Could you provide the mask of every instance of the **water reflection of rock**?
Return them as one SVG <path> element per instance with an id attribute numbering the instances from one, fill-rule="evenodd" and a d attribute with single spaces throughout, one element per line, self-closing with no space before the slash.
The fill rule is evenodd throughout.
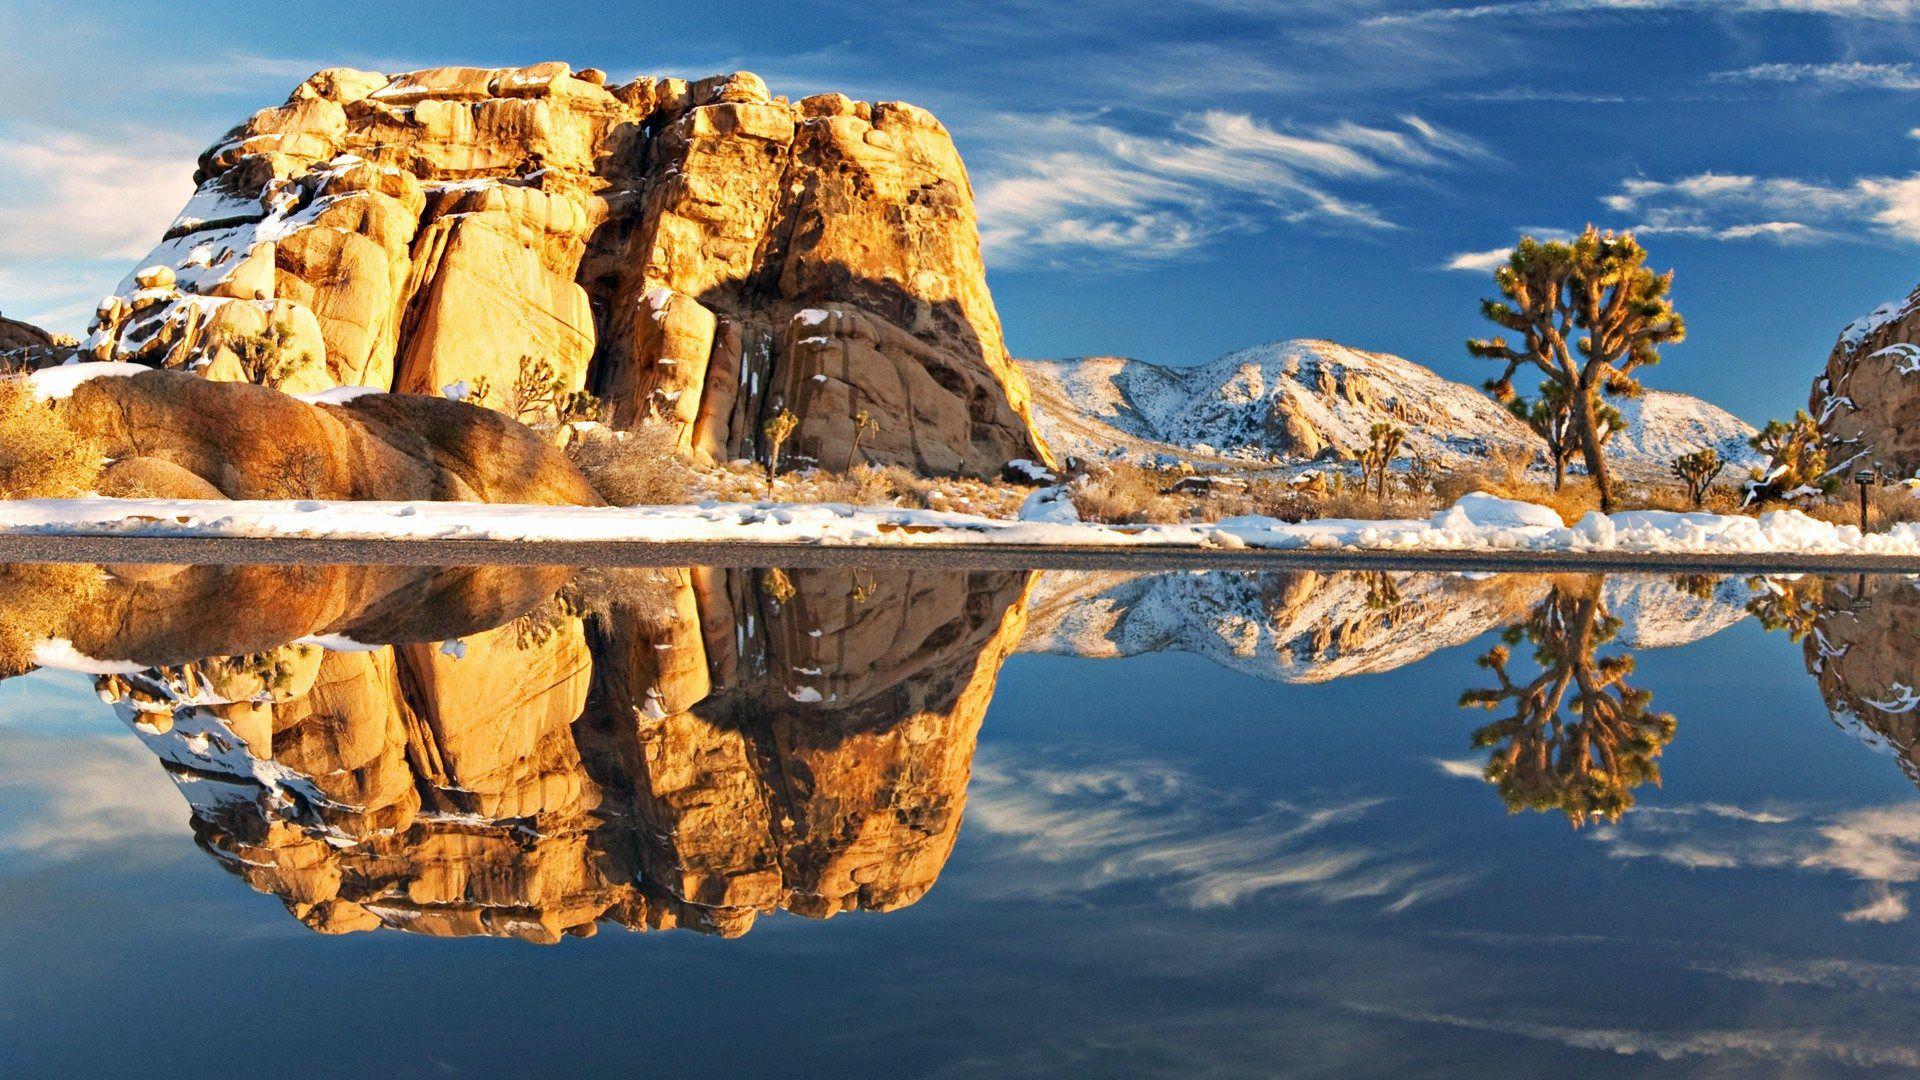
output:
<path id="1" fill-rule="evenodd" d="M 760 913 L 783 908 L 811 916 L 912 904 L 932 886 L 957 836 L 976 735 L 1001 664 L 1022 633 L 1028 575 L 833 571 L 632 571 L 592 591 L 593 611 L 546 597 L 567 575 L 539 569 L 433 573 L 327 569 L 201 571 L 105 582 L 59 634 L 97 671 L 99 688 L 157 754 L 187 797 L 200 846 L 255 888 L 278 895 L 306 925 L 331 933 L 389 926 L 438 935 L 484 934 L 550 941 L 611 921 L 634 929 L 682 926 L 726 934 L 743 933 Z M 353 642 L 400 642 L 355 651 Z"/>
<path id="2" fill-rule="evenodd" d="M 1769 578 L 1758 582 L 1753 610 L 1770 629 L 1786 632 L 1802 645 L 1807 671 L 1814 676 L 1834 721 L 1869 743 L 1890 748 L 1916 783 L 1920 783 L 1920 590 L 1912 577 L 1881 576 Z"/>

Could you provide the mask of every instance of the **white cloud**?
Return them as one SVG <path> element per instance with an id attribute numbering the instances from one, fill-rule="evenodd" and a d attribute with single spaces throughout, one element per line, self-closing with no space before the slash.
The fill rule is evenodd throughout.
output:
<path id="1" fill-rule="evenodd" d="M 1757 811 L 1720 804 L 1644 808 L 1592 834 L 1616 858 L 1656 860 L 1691 870 L 1724 869 L 1763 869 L 1834 873 L 1864 883 L 1867 891 L 1860 903 L 1840 916 L 1848 922 L 1890 922 L 1904 920 L 1909 913 L 1907 893 L 1894 887 L 1920 881 L 1920 802 L 1852 810 L 1824 816 L 1806 816 L 1774 810 Z"/>
<path id="2" fill-rule="evenodd" d="M 983 244 L 999 264 L 1084 255 L 1149 260 L 1183 256 L 1223 232 L 1256 230 L 1274 220 L 1342 229 L 1387 230 L 1396 227 L 1369 204 L 1333 191 L 1335 185 L 1408 180 L 1418 171 L 1493 158 L 1482 144 L 1412 116 L 1402 117 L 1398 129 L 1348 122 L 1298 131 L 1281 130 L 1246 113 L 1210 109 L 1180 117 L 1169 136 L 1136 137 L 1099 117 L 1058 115 L 1014 124 L 1021 141 L 989 153 L 978 192 Z"/>
<path id="3" fill-rule="evenodd" d="M 1902 241 L 1920 243 L 1920 173 L 1905 177 L 1864 177 L 1838 184 L 1740 174 L 1703 173 L 1667 182 L 1636 178 L 1623 181 L 1619 191 L 1601 200 L 1610 211 L 1636 217 L 1631 229 L 1644 234 L 1668 234 L 1720 240 L 1768 240 L 1781 243 L 1800 243 L 1878 235 Z"/>
<path id="4" fill-rule="evenodd" d="M 1718 81 L 1739 82 L 1770 82 L 1836 88 L 1869 88 L 1899 90 L 1920 90 L 1920 70 L 1910 63 L 1885 64 L 1853 62 L 1830 63 L 1768 63 L 1741 69 L 1714 73 L 1711 78 Z"/>
<path id="5" fill-rule="evenodd" d="M 13 811 L 0 816 L 0 850 L 63 859 L 98 849 L 151 847 L 159 840 L 182 840 L 187 834 L 188 809 L 152 753 L 128 734 L 58 738 L 10 730 L 0 742 L 0 803 Z"/>
<path id="6" fill-rule="evenodd" d="M 193 191 L 192 175 L 197 151 L 175 137 L 146 130 L 109 138 L 72 133 L 0 134 L 0 190 L 7 194 L 0 206 L 0 273 L 0 307 L 38 319 L 92 308 L 92 299 L 109 290 L 135 261 L 152 248 Z"/>
<path id="7" fill-rule="evenodd" d="M 1888 21 L 1920 21 L 1920 0 L 1513 0 L 1509 2 L 1453 7 L 1439 7 L 1380 15 L 1368 20 L 1368 25 L 1381 26 L 1531 18 L 1549 18 L 1614 13 L 1789 14 L 1821 15 L 1839 18 Z"/>
<path id="8" fill-rule="evenodd" d="M 1645 1055 L 1668 1061 L 1698 1057 L 1742 1056 L 1771 1061 L 1828 1061 L 1863 1067 L 1920 1068 L 1920 1051 L 1895 1042 L 1872 1044 L 1847 1033 L 1803 1029 L 1730 1029 L 1695 1031 L 1654 1031 L 1555 1024 L 1352 1002 L 1347 1007 L 1367 1015 L 1384 1016 L 1417 1023 L 1510 1036 L 1623 1055 Z"/>
<path id="9" fill-rule="evenodd" d="M 1435 759 L 1433 763 L 1443 774 L 1451 777 L 1476 780 L 1484 779 L 1485 762 L 1477 759 Z"/>
<path id="10" fill-rule="evenodd" d="M 1364 818 L 1385 800 L 1360 798 L 1313 804 L 1284 802 L 1256 806 L 1238 794 L 1208 789 L 1184 773 L 1154 763 L 1130 762 L 1064 768 L 1024 767 L 988 759 L 978 760 L 969 793 L 968 828 L 1011 847 L 1012 852 L 1037 864 L 1011 887 L 1044 896 L 1075 895 L 1118 884 L 1152 884 L 1167 900 L 1195 910 L 1230 906 L 1273 891 L 1325 904 L 1373 900 L 1383 912 L 1394 913 L 1465 886 L 1470 877 L 1367 845 L 1336 839 L 1339 828 Z"/>
<path id="11" fill-rule="evenodd" d="M 1487 273 L 1506 263 L 1512 254 L 1512 247 L 1503 247 L 1483 251 L 1458 253 L 1452 256 L 1443 264 L 1443 268 L 1448 270 Z"/>

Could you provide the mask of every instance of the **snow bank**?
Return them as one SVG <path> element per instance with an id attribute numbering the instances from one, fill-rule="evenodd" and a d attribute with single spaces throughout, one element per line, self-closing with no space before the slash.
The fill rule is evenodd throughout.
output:
<path id="1" fill-rule="evenodd" d="M 1826 524 L 1789 509 L 1754 518 L 1701 513 L 1629 512 L 1607 517 L 1594 513 L 1574 527 L 1565 527 L 1545 508 L 1476 493 L 1429 520 L 1374 521 L 1333 519 L 1289 523 L 1266 517 L 1238 517 L 1214 524 L 1113 526 L 1057 520 L 1006 520 L 939 511 L 826 504 L 718 503 L 628 508 L 523 506 L 441 502 L 211 501 L 89 498 L 0 502 L 0 534 L 322 538 L 382 540 L 433 539 L 793 543 L 841 545 L 1089 545 L 1393 551 L 1616 551 L 1630 553 L 1816 553 L 1920 556 L 1920 525 L 1902 523 L 1886 533 L 1863 534 L 1853 526 Z"/>
<path id="2" fill-rule="evenodd" d="M 37 401 L 63 400 L 71 396 L 79 385 L 98 377 L 128 377 L 152 370 L 150 366 L 120 362 L 88 362 L 67 364 L 34 371 L 27 376 Z"/>

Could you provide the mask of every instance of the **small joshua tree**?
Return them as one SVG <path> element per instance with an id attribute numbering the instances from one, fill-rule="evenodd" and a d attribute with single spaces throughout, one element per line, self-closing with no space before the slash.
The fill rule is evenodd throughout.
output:
<path id="1" fill-rule="evenodd" d="M 1376 488 L 1380 497 L 1384 498 L 1388 468 L 1396 455 L 1406 435 L 1405 431 L 1385 422 L 1373 424 L 1369 433 L 1369 445 L 1359 456 L 1363 477 L 1363 487 L 1370 485 Z"/>
<path id="2" fill-rule="evenodd" d="M 1835 477 L 1829 475 L 1826 445 L 1816 423 L 1805 411 L 1799 411 L 1791 422 L 1771 421 L 1749 441 L 1753 448 L 1768 456 L 1769 464 L 1764 471 L 1756 472 L 1747 484 L 1747 501 L 1751 503 L 1789 500 L 1807 494 L 1828 494 L 1836 485 Z"/>
<path id="3" fill-rule="evenodd" d="M 1713 482 L 1725 468 L 1726 464 L 1713 447 L 1678 456 L 1671 465 L 1671 472 L 1684 484 L 1692 507 L 1697 510 L 1702 508 L 1706 494 Z"/>
<path id="4" fill-rule="evenodd" d="M 863 435 L 878 432 L 879 426 L 878 422 L 864 407 L 853 416 L 854 428 L 848 460 L 847 471 L 851 471 L 858 459 L 859 448 Z"/>
<path id="5" fill-rule="evenodd" d="M 285 323 L 274 323 L 258 333 L 235 337 L 224 343 L 234 353 L 246 381 L 278 389 L 310 358 L 306 351 L 292 349 L 293 333 Z"/>
<path id="6" fill-rule="evenodd" d="M 778 468 L 778 462 L 783 445 L 798 425 L 798 417 L 783 406 L 763 424 L 763 432 L 768 442 L 768 452 L 766 470 L 769 499 L 773 494 L 774 478 Z"/>
<path id="7" fill-rule="evenodd" d="M 1549 463 L 1552 469 L 1554 491 L 1562 490 L 1568 465 L 1581 450 L 1581 443 L 1565 390 L 1557 383 L 1548 382 L 1541 385 L 1539 396 L 1531 401 L 1515 396 L 1506 403 L 1509 412 L 1528 426 L 1546 445 Z M 1595 403 L 1595 417 L 1601 428 L 1600 440 L 1603 444 L 1617 431 L 1625 427 L 1624 415 L 1603 399 Z"/>
<path id="8" fill-rule="evenodd" d="M 560 424 L 591 418 L 598 413 L 599 400 L 590 393 L 568 389 L 563 379 L 549 360 L 524 354 L 518 362 L 514 380 L 498 409 L 525 424 L 550 417 Z M 468 399 L 485 406 L 492 388 L 482 376 L 474 381 Z"/>

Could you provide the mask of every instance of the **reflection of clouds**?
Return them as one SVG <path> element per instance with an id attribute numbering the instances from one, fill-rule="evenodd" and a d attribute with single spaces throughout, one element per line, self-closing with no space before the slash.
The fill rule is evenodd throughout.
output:
<path id="1" fill-rule="evenodd" d="M 144 746 L 124 735 L 51 737 L 10 729 L 0 741 L 0 850 L 69 858 L 92 849 L 122 845 L 133 846 L 155 838 L 177 839 L 186 833 L 186 811 L 175 788 Z"/>
<path id="2" fill-rule="evenodd" d="M 1532 1022 L 1353 1002 L 1347 1007 L 1367 1015 L 1562 1044 L 1571 1048 L 1612 1052 L 1624 1055 L 1650 1055 L 1665 1060 L 1735 1054 L 1771 1060 L 1821 1060 L 1862 1067 L 1893 1067 L 1920 1068 L 1920 1050 L 1897 1044 L 1873 1045 L 1832 1033 L 1802 1030 L 1731 1029 L 1688 1032 L 1657 1032 L 1623 1028 L 1603 1028 Z"/>
<path id="3" fill-rule="evenodd" d="M 1908 916 L 1907 893 L 1893 886 L 1920 880 L 1920 802 L 1847 811 L 1823 816 L 1805 816 L 1712 804 L 1644 809 L 1618 823 L 1596 830 L 1594 836 L 1614 857 L 1654 859 L 1690 869 L 1793 869 L 1836 872 L 1869 884 L 1860 905 L 1842 915 L 1849 922 L 1895 922 Z"/>
<path id="4" fill-rule="evenodd" d="M 1173 902 L 1196 908 L 1222 908 L 1272 890 L 1328 903 L 1377 899 L 1385 911 L 1396 912 L 1464 886 L 1472 877 L 1371 845 L 1339 838 L 1342 828 L 1358 824 L 1385 800 L 1360 798 L 1311 804 L 1291 802 L 1258 803 L 1243 794 L 1206 788 L 1181 771 L 1145 761 L 1080 767 L 1027 767 L 986 758 L 984 750 L 969 792 L 968 827 L 1010 844 L 1014 852 L 1039 864 L 1036 873 L 1018 875 L 1019 889 L 1059 897 L 1124 883 L 1151 883 Z"/>
<path id="5" fill-rule="evenodd" d="M 1738 980 L 1779 987 L 1806 986 L 1841 989 L 1858 989 L 1879 992 L 1920 993 L 1920 967 L 1831 958 L 1800 959 L 1750 958 L 1730 963 L 1695 963 L 1693 968 Z"/>

